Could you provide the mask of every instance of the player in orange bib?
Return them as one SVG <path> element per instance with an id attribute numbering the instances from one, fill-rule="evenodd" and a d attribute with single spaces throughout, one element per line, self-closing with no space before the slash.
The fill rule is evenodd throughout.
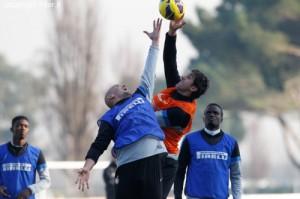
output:
<path id="1" fill-rule="evenodd" d="M 176 43 L 176 31 L 183 27 L 184 23 L 183 19 L 176 21 L 170 21 L 169 30 L 166 34 L 163 55 L 165 75 L 167 88 L 159 92 L 153 99 L 153 106 L 159 123 L 165 134 L 165 138 L 164 142 L 168 152 L 168 155 L 162 164 L 163 174 L 163 199 L 167 198 L 175 178 L 178 162 L 178 143 L 185 134 L 191 130 L 192 125 L 192 121 L 195 115 L 197 107 L 197 99 L 204 94 L 208 87 L 209 80 L 203 73 L 198 70 L 192 70 L 187 76 L 180 77 L 177 67 L 176 52 L 177 54 Z"/>

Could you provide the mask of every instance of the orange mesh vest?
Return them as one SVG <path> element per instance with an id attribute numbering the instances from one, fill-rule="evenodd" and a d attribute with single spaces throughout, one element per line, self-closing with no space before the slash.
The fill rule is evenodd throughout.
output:
<path id="1" fill-rule="evenodd" d="M 173 154 L 177 154 L 179 150 L 178 147 L 178 143 L 182 137 L 184 135 L 191 130 L 192 125 L 192 121 L 195 115 L 197 105 L 196 100 L 191 101 L 193 102 L 188 102 L 174 99 L 171 97 L 171 93 L 177 89 L 175 87 L 171 87 L 163 90 L 153 97 L 153 106 L 156 112 L 157 111 L 162 110 L 174 107 L 177 107 L 181 109 L 185 112 L 190 115 L 190 119 L 188 124 L 183 130 L 179 131 L 177 129 L 171 128 L 162 128 L 165 134 L 165 138 L 164 142 L 169 154 L 170 153 Z"/>

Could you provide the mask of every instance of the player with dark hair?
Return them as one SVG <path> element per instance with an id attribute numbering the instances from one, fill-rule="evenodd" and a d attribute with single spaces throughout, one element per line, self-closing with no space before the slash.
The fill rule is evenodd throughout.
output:
<path id="1" fill-rule="evenodd" d="M 177 67 L 176 52 L 177 54 L 176 45 L 176 31 L 182 27 L 183 27 L 184 23 L 183 19 L 176 21 L 170 21 L 169 30 L 166 35 L 163 54 L 165 75 L 167 86 L 167 88 L 159 92 L 153 99 L 153 105 L 156 112 L 156 115 L 161 127 L 165 134 L 165 138 L 164 142 L 168 151 L 168 155 L 163 164 L 163 198 L 167 198 L 175 178 L 176 171 L 178 163 L 177 164 L 178 154 L 178 143 L 185 134 L 191 130 L 192 125 L 192 121 L 195 115 L 197 106 L 196 100 L 206 92 L 209 82 L 207 77 L 201 72 L 195 69 L 191 71 L 188 75 L 181 77 L 179 75 Z"/>
<path id="2" fill-rule="evenodd" d="M 241 179 L 240 156 L 239 147 L 235 138 L 221 130 L 220 126 L 223 120 L 223 110 L 221 106 L 215 103 L 211 103 L 205 108 L 203 120 L 205 125 L 204 129 L 196 131 L 187 135 L 183 141 L 180 151 L 179 158 L 179 164 L 174 186 L 175 199 L 181 199 L 185 175 L 186 173 L 185 190 L 185 194 L 188 199 L 214 198 L 221 199 L 225 199 L 229 197 L 229 180 L 230 178 L 233 199 L 241 199 Z"/>
<path id="3" fill-rule="evenodd" d="M 108 90 L 105 96 L 105 102 L 110 109 L 98 120 L 99 129 L 98 134 L 95 140 L 92 144 L 87 154 L 84 166 L 78 173 L 77 183 L 82 191 L 89 187 L 88 182 L 90 171 L 96 163 L 99 157 L 107 148 L 111 140 L 114 140 L 114 149 L 116 156 L 117 170 L 116 175 L 118 182 L 116 195 L 116 199 L 161 199 L 162 195 L 161 156 L 167 152 L 163 143 L 164 135 L 157 121 L 151 102 L 154 86 L 155 71 L 158 53 L 159 38 L 162 20 L 159 19 L 153 22 L 153 33 L 145 32 L 152 41 L 152 44 L 149 50 L 145 66 L 140 85 L 134 93 L 131 93 L 126 85 L 115 85 Z"/>
<path id="4" fill-rule="evenodd" d="M 44 156 L 42 152 L 39 148 L 33 146 L 27 143 L 27 138 L 29 131 L 29 119 L 25 116 L 17 116 L 12 119 L 11 129 L 12 135 L 12 141 L 2 145 L 0 145 L 0 199 L 4 198 L 23 199 L 34 199 L 36 193 L 46 189 L 50 186 L 50 178 L 49 173 Z M 36 171 L 38 173 L 40 181 L 36 182 Z"/>

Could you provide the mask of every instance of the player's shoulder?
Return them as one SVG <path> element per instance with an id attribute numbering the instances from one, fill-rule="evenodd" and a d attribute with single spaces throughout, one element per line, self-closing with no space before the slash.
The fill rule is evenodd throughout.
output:
<path id="1" fill-rule="evenodd" d="M 39 147 L 31 145 L 32 144 L 28 144 L 27 148 L 31 153 L 35 153 L 38 154 L 42 151 Z"/>
<path id="2" fill-rule="evenodd" d="M 9 142 L 5 143 L 0 144 L 0 149 L 1 151 L 6 148 L 7 148 L 7 147 L 9 143 Z"/>
<path id="3" fill-rule="evenodd" d="M 224 132 L 223 130 L 224 136 L 224 138 L 226 142 L 232 144 L 230 145 L 235 146 L 237 143 L 238 145 L 237 139 L 232 135 L 228 132 Z"/>
<path id="4" fill-rule="evenodd" d="M 228 138 L 229 139 L 234 140 L 232 141 L 236 141 L 236 139 L 230 132 L 224 131 L 222 130 L 224 134 L 224 136 Z"/>
<path id="5" fill-rule="evenodd" d="M 2 143 L 1 145 L 0 143 L 0 147 L 8 146 L 6 145 L 9 143 Z"/>
<path id="6" fill-rule="evenodd" d="M 195 130 L 197 131 L 193 131 L 189 133 L 184 137 L 187 139 L 193 139 L 195 137 L 200 135 L 202 130 Z"/>

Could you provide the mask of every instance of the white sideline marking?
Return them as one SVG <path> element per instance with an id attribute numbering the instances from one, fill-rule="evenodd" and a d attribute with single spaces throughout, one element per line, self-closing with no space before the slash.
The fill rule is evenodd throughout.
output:
<path id="1" fill-rule="evenodd" d="M 83 167 L 84 163 L 84 161 L 47 161 L 47 166 L 48 164 L 49 169 L 65 169 L 69 170 L 74 169 L 79 169 Z M 100 161 L 92 168 L 95 169 L 102 169 L 106 168 L 109 164 L 109 161 Z"/>

